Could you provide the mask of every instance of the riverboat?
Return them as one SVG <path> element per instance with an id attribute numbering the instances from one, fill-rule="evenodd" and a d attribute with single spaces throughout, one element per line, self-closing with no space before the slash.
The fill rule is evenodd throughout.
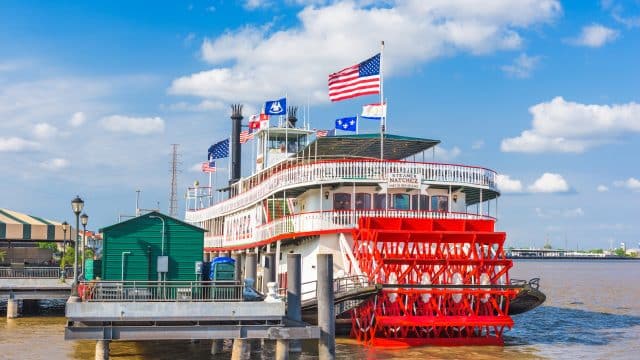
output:
<path id="1" fill-rule="evenodd" d="M 241 149 L 240 136 L 243 107 L 235 104 L 232 108 L 231 169 L 229 186 L 218 190 L 226 192 L 224 199 L 216 202 L 212 186 L 191 186 L 187 192 L 186 221 L 206 229 L 205 250 L 208 254 L 226 252 L 275 252 L 278 287 L 286 288 L 287 278 L 286 253 L 302 254 L 303 308 L 313 308 L 317 253 L 333 253 L 337 291 L 348 289 L 335 297 L 342 302 L 336 304 L 337 323 L 347 326 L 348 332 L 361 342 L 378 346 L 447 345 L 498 345 L 503 343 L 503 332 L 514 324 L 509 312 L 510 304 L 524 287 L 510 283 L 509 271 L 514 263 L 505 256 L 504 245 L 506 234 L 495 229 L 499 194 L 496 171 L 483 167 L 424 161 L 441 141 L 388 134 L 364 134 L 329 136 L 306 127 L 297 127 L 296 108 L 290 108 L 287 116 L 276 126 L 264 127 L 253 133 L 255 167 L 250 176 L 241 177 Z"/>

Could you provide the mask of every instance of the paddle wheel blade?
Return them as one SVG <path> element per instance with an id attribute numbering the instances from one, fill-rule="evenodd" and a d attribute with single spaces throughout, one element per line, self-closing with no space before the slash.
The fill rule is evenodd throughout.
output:
<path id="1" fill-rule="evenodd" d="M 512 261 L 504 256 L 503 246 L 506 236 L 504 232 L 494 232 L 494 222 L 490 220 L 414 219 L 382 218 L 361 218 L 354 234 L 353 254 L 361 271 L 368 275 L 369 281 L 384 285 L 381 292 L 352 311 L 352 335 L 364 343 L 382 346 L 409 346 L 425 344 L 444 345 L 498 345 L 503 343 L 502 332 L 514 324 L 508 313 L 510 300 L 517 294 L 517 290 L 508 287 L 509 281 L 508 271 L 512 266 Z"/>

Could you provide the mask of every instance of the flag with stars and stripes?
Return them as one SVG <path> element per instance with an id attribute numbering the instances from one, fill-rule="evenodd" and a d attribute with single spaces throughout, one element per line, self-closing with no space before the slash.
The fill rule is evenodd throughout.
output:
<path id="1" fill-rule="evenodd" d="M 316 135 L 317 137 L 321 137 L 334 136 L 335 134 L 335 129 L 330 129 L 332 130 L 314 130 L 316 131 Z"/>
<path id="2" fill-rule="evenodd" d="M 212 160 L 213 159 L 225 158 L 229 156 L 229 139 L 225 139 L 209 147 L 208 152 L 208 159 Z"/>
<path id="3" fill-rule="evenodd" d="M 209 161 L 202 163 L 202 164 L 201 168 L 202 172 L 209 173 L 216 172 L 216 166 L 215 161 Z"/>
<path id="4" fill-rule="evenodd" d="M 380 78 L 380 53 L 358 64 L 346 68 L 335 73 L 329 75 L 328 79 L 329 91 L 329 96 L 331 101 L 338 101 L 364 95 L 379 94 L 381 85 Z"/>

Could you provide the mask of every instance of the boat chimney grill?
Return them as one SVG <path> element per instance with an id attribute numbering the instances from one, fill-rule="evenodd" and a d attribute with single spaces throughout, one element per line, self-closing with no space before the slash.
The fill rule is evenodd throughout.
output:
<path id="1" fill-rule="evenodd" d="M 295 128 L 296 126 L 297 120 L 298 120 L 296 116 L 298 107 L 296 106 L 289 106 L 288 109 L 287 127 L 290 128 Z"/>

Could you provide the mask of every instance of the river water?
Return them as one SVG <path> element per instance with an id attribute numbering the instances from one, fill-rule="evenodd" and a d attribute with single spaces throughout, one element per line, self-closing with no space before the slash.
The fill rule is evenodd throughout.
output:
<path id="1" fill-rule="evenodd" d="M 406 349 L 386 350 L 363 347 L 349 339 L 337 338 L 337 358 L 342 359 L 406 359 L 419 358 L 442 359 L 572 359 L 580 358 L 597 359 L 640 359 L 640 261 L 594 261 L 518 260 L 510 273 L 512 278 L 527 279 L 540 276 L 541 289 L 547 296 L 547 301 L 543 306 L 524 314 L 514 316 L 515 328 L 505 334 L 505 347 L 423 347 Z M 39 316 L 28 315 L 14 320 L 0 320 L 0 359 L 93 359 L 96 342 L 63 340 L 65 320 L 59 306 L 48 310 L 55 315 Z M 112 359 L 229 359 L 230 352 L 215 356 L 209 354 L 210 342 L 167 341 L 163 342 L 115 342 L 111 344 Z M 314 359 L 314 343 L 305 343 L 302 355 L 291 358 Z M 268 359 L 273 357 L 273 349 L 268 346 L 254 354 L 254 358 Z"/>

